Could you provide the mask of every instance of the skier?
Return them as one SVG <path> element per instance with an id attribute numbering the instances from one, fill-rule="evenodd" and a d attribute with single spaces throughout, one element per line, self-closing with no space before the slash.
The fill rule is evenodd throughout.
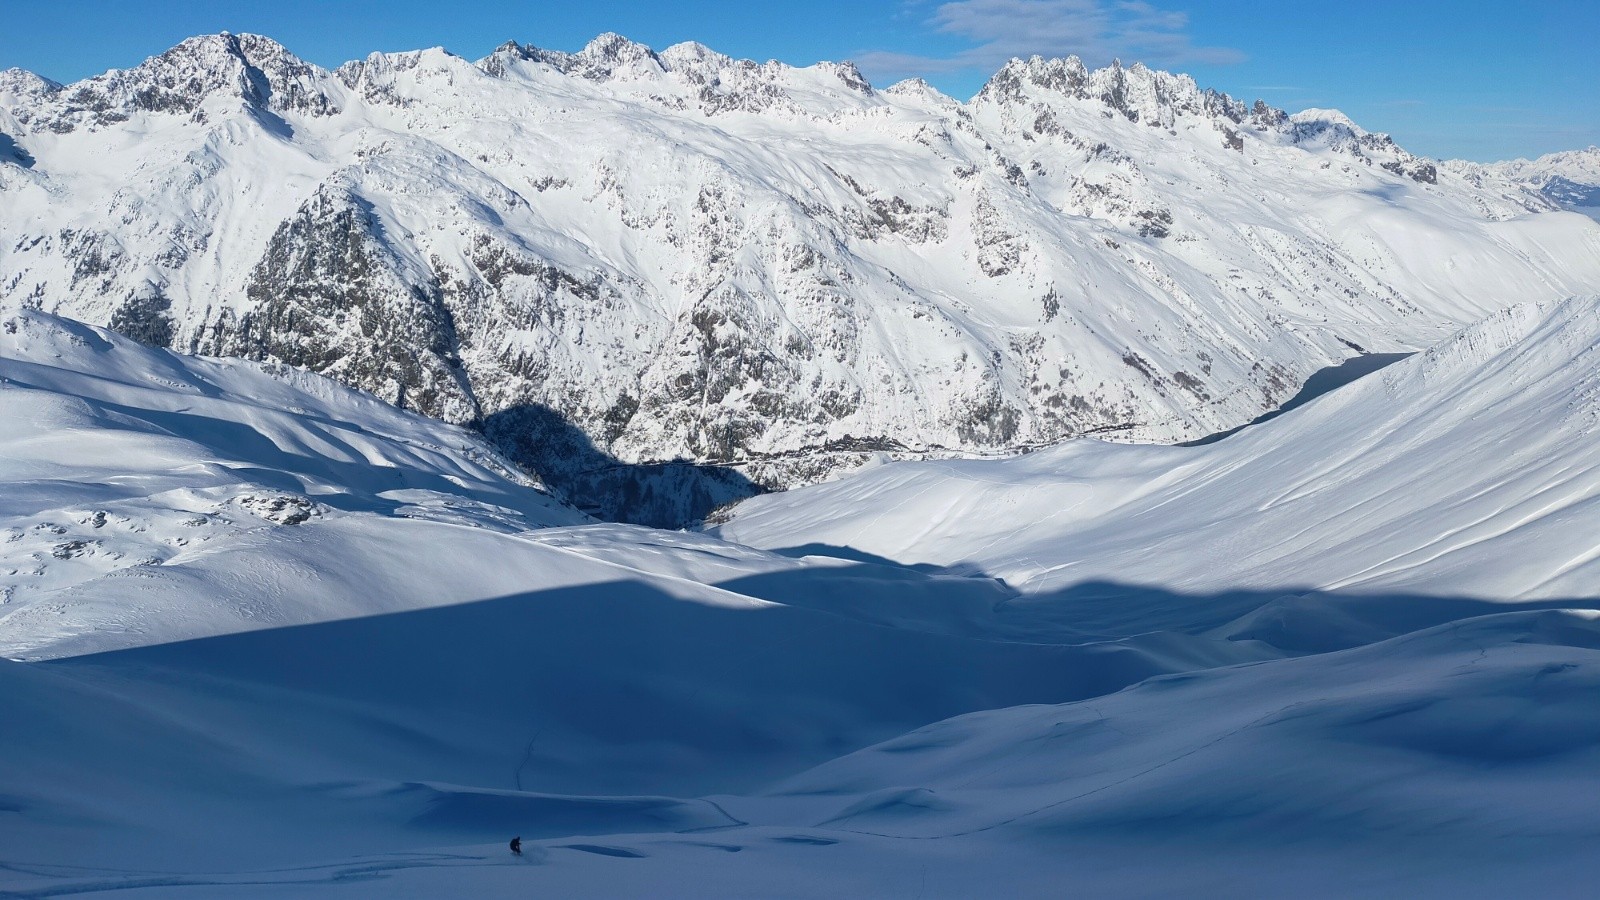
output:
<path id="1" fill-rule="evenodd" d="M 520 836 L 516 836 L 510 841 L 509 846 L 512 854 L 520 856 L 522 852 L 521 847 L 522 842 Z"/>

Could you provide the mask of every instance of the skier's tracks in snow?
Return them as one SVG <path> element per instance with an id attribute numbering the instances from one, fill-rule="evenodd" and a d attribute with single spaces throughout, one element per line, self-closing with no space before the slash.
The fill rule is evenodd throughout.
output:
<path id="1" fill-rule="evenodd" d="M 193 876 L 150 872 L 127 872 L 118 877 L 105 878 L 102 874 L 116 871 L 101 868 L 50 866 L 29 867 L 21 864 L 0 863 L 0 869 L 40 877 L 65 877 L 93 873 L 104 880 L 49 885 L 37 888 L 0 891 L 0 897 L 18 900 L 118 891 L 189 887 L 283 887 L 339 884 L 381 878 L 392 872 L 409 869 L 469 865 L 496 865 L 489 856 L 466 854 L 432 853 L 403 853 L 396 858 L 240 873 L 234 876 L 220 873 Z"/>

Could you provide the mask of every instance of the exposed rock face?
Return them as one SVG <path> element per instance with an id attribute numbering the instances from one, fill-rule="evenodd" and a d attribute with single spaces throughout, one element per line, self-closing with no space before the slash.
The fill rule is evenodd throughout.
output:
<path id="1" fill-rule="evenodd" d="M 329 73 L 254 35 L 195 37 L 137 67 L 64 86 L 12 69 L 0 77 L 0 306 L 35 306 L 117 328 L 148 343 L 304 365 L 431 416 L 482 427 L 574 500 L 605 514 L 665 523 L 693 517 L 760 484 L 779 487 L 823 477 L 873 454 L 1011 453 L 1086 433 L 1160 442 L 1194 437 L 1244 422 L 1291 395 L 1302 379 L 1360 346 L 1373 353 L 1415 348 L 1508 301 L 1499 285 L 1575 294 L 1600 280 L 1600 234 L 1573 221 L 1535 234 L 1519 218 L 1553 203 L 1500 172 L 1435 166 L 1325 110 L 1295 115 L 1198 88 L 1191 79 L 1134 65 L 1090 70 L 1078 60 L 1012 60 L 967 104 L 913 80 L 877 91 L 848 63 L 800 68 L 732 59 L 693 43 L 656 51 L 611 34 L 572 54 L 509 43 L 475 64 L 438 50 L 373 55 Z"/>
<path id="2" fill-rule="evenodd" d="M 1437 168 L 1433 163 L 1415 156 L 1399 147 L 1388 135 L 1366 132 L 1336 110 L 1307 110 L 1289 118 L 1287 128 L 1296 144 L 1309 147 L 1326 147 L 1371 165 L 1375 162 L 1385 170 L 1423 184 L 1437 184 Z"/>
<path id="3" fill-rule="evenodd" d="M 304 367 L 368 389 L 390 403 L 458 424 L 475 422 L 480 414 L 458 356 L 459 343 L 451 313 L 444 305 L 442 288 L 423 279 L 406 279 L 377 236 L 378 224 L 369 207 L 353 194 L 322 188 L 279 227 L 246 282 L 247 311 L 234 321 L 217 321 L 202 352 L 274 360 Z"/>

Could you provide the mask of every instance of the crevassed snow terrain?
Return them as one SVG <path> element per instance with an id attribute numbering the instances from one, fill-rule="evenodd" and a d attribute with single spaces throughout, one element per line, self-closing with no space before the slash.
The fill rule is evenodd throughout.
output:
<path id="1" fill-rule="evenodd" d="M 76 408 L 81 458 L 49 427 L 7 446 L 4 497 L 107 491 L 106 453 L 126 461 L 130 517 L 162 510 L 140 478 L 316 501 L 306 521 L 263 522 L 253 545 L 230 530 L 254 517 L 298 518 L 296 503 L 211 507 L 232 562 L 206 568 L 177 553 L 151 571 L 189 570 L 187 590 L 152 604 L 106 577 L 79 579 L 122 623 L 117 631 L 32 631 L 18 653 L 49 661 L 0 663 L 0 888 L 24 894 L 255 896 L 821 896 L 1489 894 L 1585 895 L 1597 875 L 1600 654 L 1591 565 L 1598 298 L 1504 310 L 1415 357 L 1210 446 L 1159 448 L 1082 442 L 1013 460 L 886 464 L 840 482 L 749 501 L 717 537 L 581 521 L 499 468 L 468 433 L 393 410 L 309 376 L 175 356 L 37 313 L 13 318 L 2 397 L 29 410 Z M 311 562 L 325 568 L 284 595 L 233 590 L 230 580 Z M 292 612 L 270 629 L 217 613 L 252 598 Z M 401 471 L 403 496 L 389 496 L 382 466 L 341 466 L 340 442 Z M 7 560 L 77 564 L 17 543 L 0 544 Z M 16 595 L 24 613 L 51 602 L 43 591 Z M 244 399 L 262 391 L 286 413 Z"/>
<path id="2" fill-rule="evenodd" d="M 734 464 L 767 485 L 807 483 L 878 450 L 908 455 L 1015 450 L 1090 432 L 1166 442 L 1221 431 L 1280 403 L 1311 373 L 1354 353 L 1419 349 L 1512 300 L 1556 298 L 1600 287 L 1600 228 L 1503 173 L 1435 166 L 1328 109 L 1288 114 L 1201 89 L 1189 78 L 1134 66 L 1088 71 L 1077 59 L 1011 61 L 966 104 L 912 81 L 878 90 L 845 63 L 798 68 L 731 59 L 694 43 L 654 50 L 610 34 L 572 55 L 510 43 L 475 64 L 440 50 L 374 55 L 328 72 L 255 35 L 195 37 L 137 67 L 62 86 L 14 69 L 0 77 L 0 303 L 57 311 L 167 346 L 299 364 L 449 422 L 474 423 L 571 497 L 638 521 L 681 521 L 750 490 L 735 478 L 704 478 L 698 502 L 650 509 L 626 463 L 681 459 Z"/>

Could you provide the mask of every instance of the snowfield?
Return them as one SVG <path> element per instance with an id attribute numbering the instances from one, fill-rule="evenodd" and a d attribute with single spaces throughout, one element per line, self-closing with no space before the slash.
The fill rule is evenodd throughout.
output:
<path id="1" fill-rule="evenodd" d="M 102 330 L 31 311 L 0 320 L 0 402 L 12 427 L 0 440 L 4 656 L 0 684 L 0 889 L 21 896 L 628 896 L 1351 895 L 1586 895 L 1600 869 L 1591 849 L 1600 829 L 1600 613 L 1594 609 L 1594 364 L 1600 297 L 1505 309 L 1416 356 L 1209 446 L 1145 447 L 1085 441 L 1013 459 L 885 463 L 836 482 L 749 501 L 711 535 L 590 522 L 505 466 L 480 438 L 299 371 L 154 351 Z"/>
<path id="2" fill-rule="evenodd" d="M 1089 70 L 1077 58 L 1012 60 L 966 103 L 914 80 L 878 89 L 847 64 L 756 64 L 686 43 L 658 51 L 609 34 L 570 54 L 510 42 L 476 63 L 437 50 L 377 55 L 324 71 L 259 35 L 195 37 L 140 65 L 64 86 L 16 69 L 0 72 L 0 897 L 426 897 L 1593 896 L 1600 867 L 1600 237 L 1597 150 L 1492 165 L 1424 160 L 1330 109 L 1289 114 L 1138 65 Z M 1300 404 L 1339 368 L 1365 376 Z"/>
<path id="3" fill-rule="evenodd" d="M 298 369 L 177 357 L 68 320 L 30 312 L 0 320 L 0 471 L 6 483 L 0 502 L 0 651 L 10 657 L 73 654 L 389 610 L 419 582 L 434 584 L 436 603 L 475 598 L 519 582 L 516 574 L 454 560 L 407 557 L 404 534 L 444 547 L 463 526 L 484 537 L 588 520 L 541 491 L 475 434 L 416 416 Z"/>

